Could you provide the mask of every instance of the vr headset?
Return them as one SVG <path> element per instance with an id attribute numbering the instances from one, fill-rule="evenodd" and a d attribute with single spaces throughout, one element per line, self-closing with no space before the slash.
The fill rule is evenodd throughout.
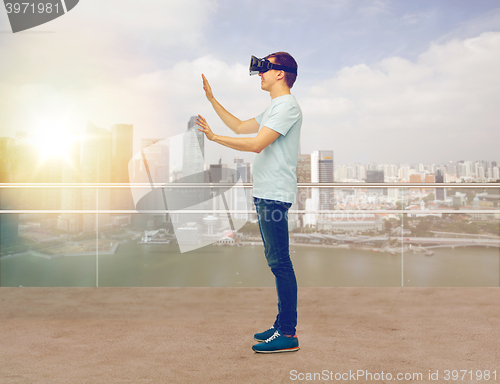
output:
<path id="1" fill-rule="evenodd" d="M 297 68 L 294 68 L 280 65 L 271 63 L 268 59 L 260 59 L 252 55 L 249 69 L 250 75 L 254 75 L 260 73 L 264 73 L 272 69 L 275 70 L 282 70 L 290 73 L 297 74 Z"/>

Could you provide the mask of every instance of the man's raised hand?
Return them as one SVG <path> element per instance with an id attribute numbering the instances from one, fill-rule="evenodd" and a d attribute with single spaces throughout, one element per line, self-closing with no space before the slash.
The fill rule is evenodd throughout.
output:
<path id="1" fill-rule="evenodd" d="M 203 84 L 203 88 L 205 91 L 207 99 L 211 102 L 214 97 L 211 88 L 206 78 L 202 73 Z"/>

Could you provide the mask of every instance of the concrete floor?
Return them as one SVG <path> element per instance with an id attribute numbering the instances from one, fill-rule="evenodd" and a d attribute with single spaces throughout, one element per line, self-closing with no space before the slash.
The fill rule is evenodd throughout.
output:
<path id="1" fill-rule="evenodd" d="M 299 323 L 297 329 L 301 349 L 297 352 L 265 355 L 252 352 L 253 333 L 267 329 L 273 322 L 276 312 L 276 294 L 274 288 L 0 288 L 0 383 L 211 383 L 372 382 L 471 383 L 470 371 L 484 370 L 497 371 L 497 380 L 481 381 L 481 383 L 500 381 L 500 310 L 499 306 L 500 288 L 299 288 Z M 463 380 L 446 380 L 446 370 L 468 370 Z M 410 380 L 398 380 L 398 374 L 422 374 Z M 429 380 L 429 371 L 435 375 L 437 370 L 438 380 Z"/>

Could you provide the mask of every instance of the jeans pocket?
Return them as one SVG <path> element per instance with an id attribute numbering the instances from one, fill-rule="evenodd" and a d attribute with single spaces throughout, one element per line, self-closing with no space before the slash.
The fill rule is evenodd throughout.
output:
<path id="1" fill-rule="evenodd" d="M 292 203 L 285 202 L 279 201 L 276 200 L 275 203 L 282 206 L 288 210 L 292 205 Z"/>

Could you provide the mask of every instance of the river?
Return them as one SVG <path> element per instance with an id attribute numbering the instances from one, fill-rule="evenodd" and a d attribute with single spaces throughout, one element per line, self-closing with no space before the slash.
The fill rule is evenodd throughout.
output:
<path id="1" fill-rule="evenodd" d="M 120 245 L 116 253 L 111 255 L 62 257 L 55 259 L 46 259 L 29 255 L 8 258 L 0 262 L 0 286 L 49 287 L 106 287 L 255 287 L 274 286 L 274 278 L 265 260 L 262 244 L 239 247 L 207 246 L 198 250 L 180 254 L 177 245 L 152 246 L 129 243 Z M 291 255 L 297 277 L 299 287 L 399 287 L 403 285 L 410 287 L 498 287 L 500 282 L 500 250 L 496 248 L 437 248 L 431 257 L 419 252 L 392 255 L 386 252 L 380 252 L 291 245 Z"/>

